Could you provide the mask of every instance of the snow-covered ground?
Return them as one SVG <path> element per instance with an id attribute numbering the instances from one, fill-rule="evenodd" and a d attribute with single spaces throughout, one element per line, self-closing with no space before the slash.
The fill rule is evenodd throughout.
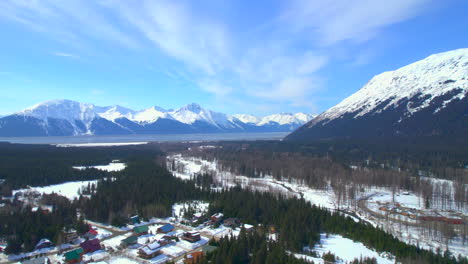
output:
<path id="1" fill-rule="evenodd" d="M 355 242 L 347 238 L 345 238 L 339 235 L 331 235 L 321 234 L 320 243 L 315 246 L 312 250 L 309 249 L 307 250 L 316 252 L 319 257 L 312 257 L 307 255 L 301 254 L 294 254 L 296 258 L 303 259 L 317 263 L 324 263 L 322 256 L 326 253 L 330 252 L 340 259 L 339 263 L 346 263 L 352 261 L 357 258 L 358 259 L 366 257 L 372 258 L 376 258 L 378 264 L 390 264 L 394 263 L 393 257 L 389 254 L 380 254 L 373 250 L 368 248 L 359 242 Z"/>
<path id="2" fill-rule="evenodd" d="M 50 194 L 55 193 L 63 196 L 71 200 L 79 197 L 79 191 L 90 184 L 97 184 L 99 180 L 92 180 L 90 181 L 78 181 L 68 182 L 60 184 L 46 186 L 40 187 L 32 187 L 25 189 L 14 190 L 13 195 L 19 192 L 28 193 L 36 192 L 42 194 Z"/>
<path id="3" fill-rule="evenodd" d="M 209 161 L 194 157 L 186 157 L 179 154 L 168 156 L 168 168 L 171 168 L 173 160 L 176 166 L 176 171 L 173 171 L 174 176 L 184 179 L 191 179 L 196 174 L 203 172 L 208 172 L 213 174 L 216 185 L 224 188 L 238 185 L 242 187 L 263 191 L 274 192 L 278 192 L 288 196 L 302 197 L 312 204 L 333 210 L 338 209 L 345 210 L 352 213 L 355 221 L 361 220 L 370 223 L 374 226 L 378 226 L 406 243 L 416 245 L 426 249 L 436 251 L 437 248 L 446 249 L 446 244 L 444 240 L 439 238 L 435 239 L 427 230 L 414 226 L 402 224 L 400 221 L 404 221 L 410 223 L 416 223 L 416 220 L 412 220 L 405 216 L 398 216 L 398 218 L 386 220 L 377 218 L 368 212 L 359 207 L 355 204 L 342 203 L 338 204 L 334 191 L 330 188 L 323 190 L 316 190 L 296 181 L 283 180 L 279 181 L 271 177 L 257 178 L 251 178 L 240 175 L 234 175 L 230 172 L 219 170 L 216 161 Z M 374 187 L 368 187 L 357 193 L 358 200 L 370 198 L 366 203 L 371 211 L 378 212 L 380 206 L 377 201 L 382 204 L 393 201 L 392 191 L 388 188 Z M 402 191 L 395 193 L 395 202 L 404 207 L 419 209 L 424 209 L 424 202 L 419 197 L 412 193 Z M 464 256 L 468 256 L 468 251 L 462 241 L 461 237 L 458 236 L 450 241 L 448 246 L 451 252 L 455 255 L 460 254 Z M 230 233 L 230 230 L 211 230 L 210 232 Z M 444 211 L 438 210 L 437 213 L 447 216 Z M 447 182 L 447 180 L 429 179 L 432 181 L 440 181 Z M 455 214 L 466 214 L 466 209 Z M 449 180 L 448 183 L 452 184 Z"/>
<path id="4" fill-rule="evenodd" d="M 137 145 L 141 145 L 148 144 L 148 142 L 121 142 L 119 143 L 86 143 L 66 144 L 55 144 L 56 147 L 100 147 L 119 146 Z"/>
<path id="5" fill-rule="evenodd" d="M 136 264 L 140 263 L 136 261 L 128 258 L 120 257 L 114 257 L 116 258 L 112 258 L 107 262 L 105 263 L 114 264 Z"/>
<path id="6" fill-rule="evenodd" d="M 278 181 L 272 177 L 254 178 L 233 174 L 229 172 L 219 170 L 217 162 L 213 162 L 194 157 L 185 157 L 179 154 L 168 157 L 169 163 L 174 160 L 178 170 L 173 171 L 174 176 L 183 179 L 192 179 L 197 174 L 205 172 L 209 172 L 214 173 L 214 180 L 218 186 L 219 185 L 225 188 L 239 185 L 244 188 L 249 188 L 261 191 L 274 192 L 279 192 L 289 196 L 303 197 L 305 199 L 315 205 L 331 209 L 336 208 L 333 191 L 331 189 L 326 191 L 312 189 L 305 185 L 298 182 L 290 181 Z M 172 164 L 168 164 L 169 169 Z"/>
<path id="7" fill-rule="evenodd" d="M 177 218 L 181 218 L 184 217 L 184 211 L 189 209 L 193 209 L 194 214 L 203 214 L 208 212 L 208 209 L 209 203 L 208 203 L 201 201 L 192 201 L 188 202 L 182 203 L 177 203 L 172 206 L 173 216 Z"/>
<path id="8" fill-rule="evenodd" d="M 82 170 L 92 168 L 98 169 L 99 170 L 111 172 L 116 171 L 120 171 L 126 168 L 126 164 L 124 163 L 116 162 L 112 162 L 106 165 L 88 166 L 73 166 L 74 169 Z"/>

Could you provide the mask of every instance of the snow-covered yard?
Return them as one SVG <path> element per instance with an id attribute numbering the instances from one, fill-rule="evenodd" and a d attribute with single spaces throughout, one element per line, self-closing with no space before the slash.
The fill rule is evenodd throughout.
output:
<path id="1" fill-rule="evenodd" d="M 208 212 L 208 209 L 209 203 L 201 201 L 188 201 L 190 202 L 178 203 L 174 204 L 172 207 L 173 216 L 177 218 L 181 218 L 184 217 L 184 211 L 191 209 L 191 211 L 192 209 L 194 214 L 203 214 Z"/>

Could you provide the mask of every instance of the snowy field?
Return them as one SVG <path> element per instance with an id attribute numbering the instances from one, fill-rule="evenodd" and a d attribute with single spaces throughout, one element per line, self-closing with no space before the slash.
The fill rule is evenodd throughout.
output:
<path id="1" fill-rule="evenodd" d="M 120 143 L 86 143 L 66 144 L 55 144 L 56 147 L 101 147 L 120 146 L 137 145 L 141 145 L 148 144 L 148 142 L 122 142 Z"/>
<path id="2" fill-rule="evenodd" d="M 41 187 L 32 187 L 25 189 L 13 190 L 13 196 L 18 192 L 28 193 L 29 192 L 37 192 L 41 194 L 51 194 L 53 193 L 61 195 L 71 200 L 79 197 L 79 192 L 83 187 L 87 187 L 90 184 L 97 184 L 99 180 L 93 180 L 89 181 L 78 181 L 68 182 L 60 184 Z"/>
<path id="3" fill-rule="evenodd" d="M 359 242 L 355 242 L 349 239 L 343 237 L 339 235 L 329 235 L 327 238 L 326 234 L 321 234 L 320 244 L 316 245 L 312 250 L 308 249 L 317 253 L 319 257 L 312 257 L 307 255 L 301 254 L 294 254 L 296 258 L 309 260 L 315 263 L 324 263 L 322 256 L 326 253 L 331 252 L 341 260 L 336 263 L 346 263 L 362 257 L 376 258 L 378 264 L 390 264 L 394 263 L 393 257 L 388 254 L 380 254 L 373 250 L 368 248 Z"/>
<path id="4" fill-rule="evenodd" d="M 86 169 L 93 168 L 100 170 L 109 172 L 120 171 L 126 168 L 126 164 L 124 163 L 117 162 L 113 162 L 106 165 L 88 166 L 73 166 L 74 169 L 82 170 Z"/>
<path id="5" fill-rule="evenodd" d="M 79 191 L 91 184 L 97 184 L 99 180 L 91 180 L 89 181 L 77 181 L 67 182 L 59 184 L 40 187 L 31 187 L 23 189 L 14 190 L 13 195 L 19 192 L 22 192 L 26 194 L 36 192 L 42 194 L 51 194 L 53 193 L 61 195 L 71 200 L 79 197 Z M 112 172 L 116 171 L 120 171 L 126 168 L 126 164 L 118 162 L 113 162 L 106 165 L 90 166 L 74 166 L 73 169 L 83 170 L 89 168 L 94 168 L 105 171 Z"/>
<path id="6" fill-rule="evenodd" d="M 179 154 L 168 157 L 169 163 L 173 160 L 178 168 L 177 170 L 173 171 L 174 176 L 183 179 L 192 179 L 197 174 L 204 172 L 214 173 L 214 179 L 217 184 L 225 188 L 239 185 L 244 188 L 248 188 L 268 192 L 279 192 L 285 195 L 290 196 L 302 197 L 313 204 L 323 207 L 332 209 L 336 208 L 333 191 L 331 189 L 326 191 L 312 189 L 305 185 L 298 182 L 278 181 L 272 177 L 252 178 L 240 175 L 236 175 L 226 171 L 222 171 L 218 169 L 217 163 L 193 157 L 184 157 Z M 171 164 L 168 164 L 169 169 Z"/>

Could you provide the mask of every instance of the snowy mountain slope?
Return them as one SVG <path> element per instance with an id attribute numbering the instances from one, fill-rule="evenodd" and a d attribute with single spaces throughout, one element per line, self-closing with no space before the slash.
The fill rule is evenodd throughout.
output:
<path id="1" fill-rule="evenodd" d="M 156 122 L 158 119 L 163 118 L 168 119 L 172 119 L 172 118 L 164 109 L 154 106 L 147 109 L 137 112 L 131 117 L 128 119 L 141 123 L 145 123 L 147 124 Z"/>
<path id="2" fill-rule="evenodd" d="M 90 128 L 92 122 L 97 116 L 94 110 L 94 105 L 91 104 L 81 103 L 69 100 L 53 100 L 38 104 L 37 104 L 17 113 L 15 115 L 32 117 L 36 118 L 44 122 L 44 126 L 48 126 L 48 122 L 54 120 L 65 120 L 66 122 L 62 125 L 67 127 L 66 121 L 73 127 L 74 133 L 75 135 L 80 134 L 91 134 Z"/>
<path id="3" fill-rule="evenodd" d="M 132 118 L 134 114 L 135 116 L 136 111 L 117 105 L 113 106 L 103 107 L 95 106 L 94 108 L 96 113 L 103 118 L 107 119 L 108 120 L 113 121 L 119 118 Z"/>
<path id="4" fill-rule="evenodd" d="M 248 124 L 248 123 L 252 124 L 256 124 L 258 123 L 260 119 L 257 117 L 252 115 L 244 114 L 235 114 L 231 116 L 231 120 L 237 119 L 238 120 L 244 123 Z"/>
<path id="5" fill-rule="evenodd" d="M 270 123 L 276 123 L 280 125 L 287 125 L 302 124 L 307 122 L 313 118 L 313 116 L 302 113 L 290 114 L 292 113 L 283 113 L 279 114 L 269 115 L 262 118 L 261 119 L 256 125 L 261 126 Z"/>
<path id="6" fill-rule="evenodd" d="M 182 133 L 258 132 L 283 132 L 291 131 L 309 120 L 311 116 L 302 113 L 273 115 L 263 118 L 257 118 L 251 115 L 228 115 L 206 109 L 197 104 L 190 104 L 175 110 L 166 110 L 156 106 L 137 111 L 116 105 L 103 107 L 69 100 L 53 100 L 38 104 L 12 115 L 0 118 L 0 136 L 53 136 L 94 135 L 125 134 L 159 134 Z"/>
<path id="7" fill-rule="evenodd" d="M 370 137 L 421 136 L 458 134 L 467 130 L 467 122 L 468 106 L 467 102 L 468 86 L 468 49 L 460 49 L 430 56 L 422 60 L 393 71 L 383 73 L 374 77 L 361 89 L 335 106 L 321 114 L 289 136 L 287 139 L 303 139 L 343 137 Z"/>

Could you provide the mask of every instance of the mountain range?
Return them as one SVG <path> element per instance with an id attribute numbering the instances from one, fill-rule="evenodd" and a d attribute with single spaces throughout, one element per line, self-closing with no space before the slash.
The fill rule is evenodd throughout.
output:
<path id="1" fill-rule="evenodd" d="M 65 136 L 88 135 L 115 135 L 138 134 L 215 133 L 240 132 L 287 132 L 295 129 L 310 120 L 313 116 L 309 114 L 299 113 L 292 114 L 288 113 L 275 114 L 262 117 L 244 114 L 234 115 L 228 115 L 206 109 L 195 103 L 189 104 L 174 110 L 168 110 L 155 106 L 139 111 L 134 110 L 117 105 L 104 107 L 70 100 L 53 100 L 43 102 L 13 114 L 0 118 L 0 136 L 11 137 L 32 136 Z"/>
<path id="2" fill-rule="evenodd" d="M 297 141 L 305 141 L 331 139 L 416 139 L 431 137 L 442 137 L 448 139 L 455 139 L 466 142 L 468 134 L 468 49 L 460 49 L 432 55 L 422 60 L 393 71 L 385 72 L 374 77 L 358 91 L 335 106 L 322 113 L 286 137 L 286 140 Z"/>

